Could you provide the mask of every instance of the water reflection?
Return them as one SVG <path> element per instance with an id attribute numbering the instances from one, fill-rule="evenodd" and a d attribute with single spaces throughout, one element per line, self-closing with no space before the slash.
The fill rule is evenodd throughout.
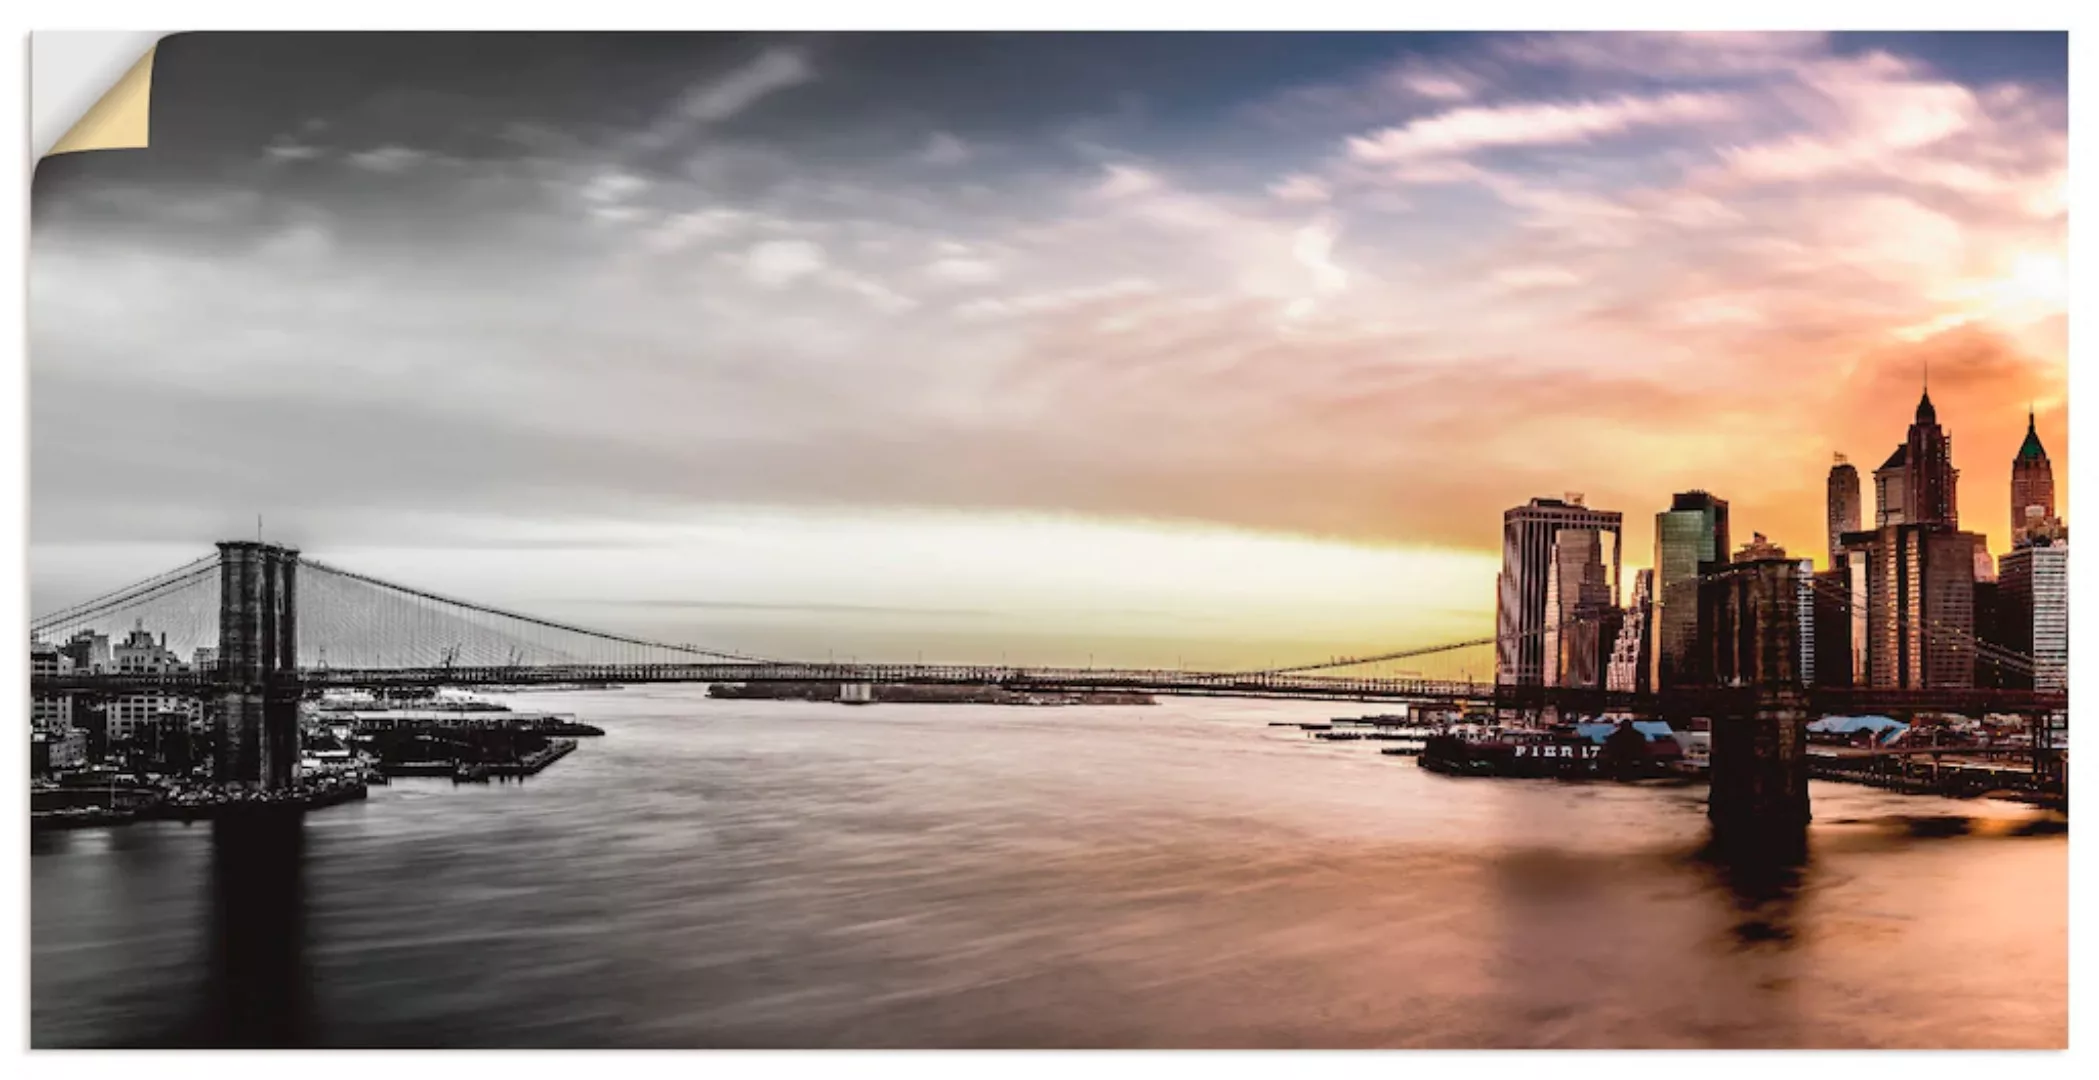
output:
<path id="1" fill-rule="evenodd" d="M 1789 943 L 1795 938 L 1795 908 L 1809 867 L 1809 850 L 1805 828 L 1784 828 L 1758 833 L 1716 831 L 1695 856 L 1734 903 L 1738 918 L 1733 927 L 1734 936 L 1743 944 Z"/>
<path id="2" fill-rule="evenodd" d="M 264 814 L 214 822 L 211 827 L 210 926 L 205 989 L 184 1042 L 207 1047 L 295 1047 L 311 1044 L 313 1035 L 309 972 L 306 965 L 305 823 L 297 814 Z"/>
<path id="3" fill-rule="evenodd" d="M 710 701 L 689 693 L 638 691 L 517 699 L 519 707 L 577 712 L 609 732 L 525 786 L 400 783 L 296 823 L 134 826 L 105 836 L 40 840 L 31 866 L 33 1045 L 667 1047 L 2061 1046 L 2067 1037 L 2067 837 L 2024 835 L 2025 810 L 1956 830 L 1935 819 L 1990 809 L 1851 787 L 1818 788 L 1811 846 L 1714 846 L 1699 787 L 1457 779 L 1266 724 L 1331 712 L 1276 703 L 1178 702 L 1147 709 L 838 706 Z"/>

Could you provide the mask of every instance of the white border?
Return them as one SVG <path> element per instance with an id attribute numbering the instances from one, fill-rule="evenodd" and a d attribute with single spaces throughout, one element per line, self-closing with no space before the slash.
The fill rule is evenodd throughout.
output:
<path id="1" fill-rule="evenodd" d="M 1663 27 L 1709 29 L 2072 29 L 2072 182 L 2091 177 L 2096 47 L 2081 29 L 2095 18 L 2069 2 L 1850 3 L 1833 0 L 1762 0 L 1754 5 L 1692 5 L 1634 0 L 1593 0 L 1579 5 L 1481 0 L 1456 5 L 1322 0 L 1145 4 L 1122 0 L 1014 0 L 994 5 L 935 0 L 886 0 L 879 4 L 776 0 L 760 5 L 690 5 L 603 0 L 582 4 L 474 4 L 451 0 L 374 0 L 331 6 L 244 2 L 165 4 L 87 0 L 65 4 L 34 0 L 20 9 L 45 26 L 116 29 L 178 22 L 194 29 L 712 29 L 959 28 L 1036 29 L 1586 29 Z M 1867 1058 L 1841 1053 L 1554 1053 L 1548 1058 L 1508 1053 L 1308 1054 L 1091 1054 L 1081 1057 L 1039 1054 L 627 1054 L 601 1062 L 624 1071 L 793 1075 L 816 1071 L 920 1077 L 932 1073 L 1061 1077 L 1070 1071 L 1144 1076 L 1188 1069 L 1225 1077 L 1279 1071 L 1369 1075 L 1551 1073 L 1577 1077 L 1651 1072 L 1699 1077 L 1897 1071 L 1909 1077 L 2090 1073 L 2071 1054 L 1894 1054 Z M 265 1070 L 277 1076 L 314 1077 L 453 1071 L 482 1061 L 435 1054 L 391 1055 L 384 1063 L 340 1055 L 41 1055 L 28 1057 L 31 1068 L 85 1075 L 207 1071 L 218 1077 Z M 8 990 L 25 996 L 2 1011 L 13 1047 L 27 1047 L 26 829 L 4 828 L 8 872 L 23 875 L 17 888 L 0 891 L 23 948 L 7 950 Z M 16 575 L 1 575 L 15 641 L 25 625 L 26 430 L 2 440 L 7 504 L 24 515 L 8 538 Z M 2099 981 L 2081 916 L 2072 926 L 2072 1045 L 2080 1048 L 2095 1037 L 2088 1022 Z M 528 1076 L 601 1064 L 575 1055 L 510 1054 L 485 1066 Z M 7 262 L 9 342 L 23 342 L 23 260 Z M 2072 333 L 2072 397 L 2083 402 L 2096 380 L 2083 335 Z M 2072 911 L 2092 896 L 2089 845 L 2072 845 Z M 24 251 L 28 161 L 15 175 L 20 212 L 6 217 L 7 242 Z M 3 385 L 9 406 L 1 415 L 26 423 L 26 372 L 19 365 Z M 2073 584 L 2073 623 L 2099 608 L 2099 590 L 2085 573 Z M 2073 668 L 2099 676 L 2093 642 L 2081 627 L 2073 636 Z M 11 98 L 28 86 L 14 66 L 27 58 L 28 48 L 7 52 L 0 90 Z M 26 798 L 21 745 L 11 740 L 0 764 L 18 778 L 18 808 Z M 2073 288 L 2076 267 L 2099 265 L 2086 234 L 2072 229 Z M 2083 470 L 2070 478 L 2071 501 L 2086 506 L 2099 481 Z M 7 700 L 23 700 L 22 664 L 0 665 Z M 2072 443 L 2084 443 L 2083 411 L 2072 410 Z M 2072 766 L 2077 786 L 2095 766 Z"/>

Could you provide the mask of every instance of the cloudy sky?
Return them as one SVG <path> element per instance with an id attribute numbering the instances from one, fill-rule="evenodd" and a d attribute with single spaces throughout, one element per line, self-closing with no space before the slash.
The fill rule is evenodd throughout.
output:
<path id="1" fill-rule="evenodd" d="M 47 159 L 35 177 L 31 266 L 32 606 L 41 611 L 177 564 L 255 526 L 343 566 L 559 618 L 772 653 L 1217 663 L 1312 657 L 1487 633 L 1503 509 L 1567 490 L 1627 515 L 1627 566 L 1648 562 L 1653 513 L 1690 486 L 1729 498 L 1737 529 L 1820 555 L 1825 474 L 1834 451 L 1871 470 L 1903 436 L 1925 366 L 1961 472 L 1963 523 L 2006 543 L 2008 470 L 2031 401 L 2067 492 L 2064 35 L 890 35 L 876 36 L 190 35 L 164 41 L 155 66 L 151 149 Z"/>

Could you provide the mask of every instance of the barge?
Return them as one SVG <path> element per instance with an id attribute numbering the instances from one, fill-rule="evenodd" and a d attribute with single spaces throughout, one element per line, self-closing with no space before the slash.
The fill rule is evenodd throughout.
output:
<path id="1" fill-rule="evenodd" d="M 1578 779 L 1601 778 L 1623 780 L 1658 778 L 1677 775 L 1675 765 L 1682 755 L 1673 739 L 1655 740 L 1625 724 L 1600 741 L 1580 733 L 1556 730 L 1491 729 L 1470 736 L 1443 734 L 1428 736 L 1417 756 L 1420 767 L 1446 775 Z"/>

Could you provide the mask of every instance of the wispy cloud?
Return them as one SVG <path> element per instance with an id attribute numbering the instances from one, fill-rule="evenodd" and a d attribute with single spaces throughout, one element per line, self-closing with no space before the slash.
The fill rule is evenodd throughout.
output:
<path id="1" fill-rule="evenodd" d="M 432 155 L 427 151 L 396 145 L 388 145 L 348 154 L 346 159 L 352 166 L 369 171 L 383 173 L 402 173 L 432 159 Z"/>
<path id="2" fill-rule="evenodd" d="M 1423 158 L 1460 155 L 1482 148 L 1580 143 L 1646 126 L 1694 124 L 1724 118 L 1732 112 L 1733 102 L 1723 95 L 1704 93 L 1674 93 L 1657 96 L 1622 96 L 1600 101 L 1525 103 L 1493 107 L 1464 107 L 1349 140 L 1349 151 L 1358 160 L 1376 163 L 1403 162 Z"/>
<path id="3" fill-rule="evenodd" d="M 790 47 L 773 47 L 731 71 L 696 82 L 638 138 L 641 145 L 650 149 L 668 146 L 695 129 L 733 119 L 773 94 L 816 79 L 817 73 L 803 51 Z"/>

